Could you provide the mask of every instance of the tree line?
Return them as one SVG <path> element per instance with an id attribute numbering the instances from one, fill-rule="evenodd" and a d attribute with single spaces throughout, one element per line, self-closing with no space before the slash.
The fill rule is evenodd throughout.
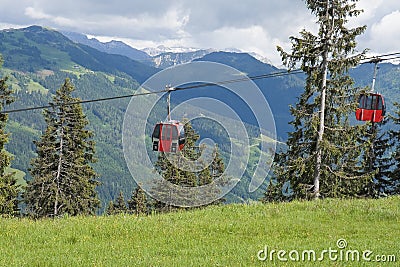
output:
<path id="1" fill-rule="evenodd" d="M 292 48 L 289 53 L 278 47 L 283 62 L 289 70 L 300 68 L 306 75 L 305 87 L 296 104 L 289 109 L 294 119 L 290 122 L 294 129 L 289 134 L 285 149 L 276 154 L 270 182 L 263 201 L 284 201 L 296 199 L 314 199 L 330 197 L 379 197 L 400 193 L 400 104 L 395 104 L 397 111 L 379 124 L 366 123 L 356 124 L 350 119 L 357 105 L 355 99 L 361 94 L 367 92 L 369 88 L 355 88 L 353 79 L 349 75 L 349 70 L 358 65 L 368 51 L 357 52 L 356 38 L 366 30 L 365 26 L 350 28 L 346 27 L 349 18 L 358 16 L 362 11 L 356 9 L 356 0 L 341 1 L 337 0 L 318 1 L 314 0 L 305 0 L 306 6 L 316 18 L 319 28 L 317 34 L 303 29 L 298 37 L 291 37 Z M 28 214 L 35 217 L 50 217 L 62 215 L 95 214 L 100 204 L 96 191 L 98 184 L 97 175 L 91 166 L 96 160 L 93 133 L 86 129 L 88 122 L 80 105 L 66 105 L 80 99 L 70 96 L 75 89 L 68 78 L 53 97 L 52 107 L 43 113 L 47 127 L 40 140 L 35 142 L 37 156 L 32 160 L 30 172 L 33 178 L 28 184 L 22 196 Z M 5 131 L 8 115 L 1 112 L 0 117 L 0 214 L 18 215 L 18 194 L 20 189 L 13 174 L 7 171 L 12 157 L 3 149 L 9 138 Z M 165 179 L 178 185 L 189 186 L 200 186 L 212 182 L 223 173 L 224 165 L 216 147 L 214 162 L 208 167 L 197 173 L 181 171 L 168 162 L 164 154 L 160 152 L 155 168 Z M 107 214 L 126 213 L 145 214 L 152 210 L 168 211 L 179 208 L 152 200 L 137 186 L 127 203 L 122 193 L 115 200 L 110 202 L 106 210 Z M 202 151 L 195 145 L 199 137 L 188 122 L 184 127 L 187 134 L 184 155 L 192 160 L 197 160 Z M 7 85 L 7 77 L 0 80 L 0 110 L 13 102 L 12 92 Z M 396 128 L 387 131 L 384 126 L 390 119 Z"/>
<path id="2" fill-rule="evenodd" d="M 12 157 L 3 147 L 8 141 L 8 134 L 4 131 L 8 118 L 8 114 L 0 112 L 0 215 L 7 216 L 26 215 L 34 218 L 51 217 L 56 217 L 64 215 L 94 215 L 101 205 L 96 189 L 99 184 L 98 175 L 91 165 L 96 162 L 95 151 L 95 143 L 93 139 L 93 132 L 87 129 L 89 122 L 84 113 L 81 104 L 69 104 L 81 101 L 71 95 L 75 90 L 71 80 L 67 77 L 61 87 L 56 91 L 49 108 L 44 110 L 43 114 L 46 126 L 41 138 L 34 142 L 36 149 L 36 155 L 31 161 L 29 171 L 33 179 L 27 182 L 27 186 L 22 190 L 15 177 L 15 173 L 7 171 L 10 166 Z M 216 146 L 214 161 L 208 168 L 204 168 L 201 173 L 182 173 L 178 168 L 168 164 L 165 153 L 160 153 L 156 164 L 158 172 L 167 180 L 178 185 L 182 185 L 188 181 L 176 178 L 191 177 L 190 186 L 196 186 L 210 183 L 223 173 L 224 165 Z M 140 215 L 146 214 L 153 210 L 162 211 L 169 211 L 178 207 L 167 206 L 150 198 L 138 185 L 127 204 L 121 191 L 116 200 L 109 203 L 106 209 L 106 214 L 133 213 Z M 186 121 L 185 125 L 186 137 L 186 145 L 182 152 L 189 160 L 196 160 L 200 157 L 201 151 L 196 145 L 199 135 L 193 129 L 190 123 Z M 1 103 L 0 110 L 14 101 L 11 90 L 7 84 L 7 78 L 2 78 L 0 82 L 0 93 Z M 24 206 L 24 214 L 20 214 L 19 205 L 20 201 Z"/>
<path id="3" fill-rule="evenodd" d="M 64 83 L 56 93 L 50 108 L 45 110 L 43 114 L 46 124 L 46 129 L 39 140 L 35 141 L 36 151 L 36 157 L 32 159 L 30 171 L 33 178 L 23 190 L 22 197 L 27 213 L 34 217 L 42 217 L 57 216 L 67 213 L 72 215 L 85 214 L 93 214 L 100 204 L 96 191 L 97 182 L 96 174 L 90 164 L 95 162 L 94 151 L 94 143 L 91 139 L 94 134 L 86 129 L 88 122 L 82 110 L 81 105 L 67 105 L 80 99 L 72 97 L 71 94 L 75 89 L 68 78 Z M 19 195 L 22 191 L 15 177 L 15 173 L 6 171 L 10 167 L 11 156 L 5 151 L 4 146 L 8 141 L 8 134 L 4 133 L 9 114 L 1 113 L 0 118 L 1 122 L 0 133 L 2 137 L 0 141 L 1 149 L 0 155 L 1 159 L 0 182 L 0 215 L 15 215 L 19 213 Z M 7 78 L 3 78 L 0 83 L 0 97 L 2 101 L 1 110 L 14 101 L 11 91 L 6 83 Z"/>

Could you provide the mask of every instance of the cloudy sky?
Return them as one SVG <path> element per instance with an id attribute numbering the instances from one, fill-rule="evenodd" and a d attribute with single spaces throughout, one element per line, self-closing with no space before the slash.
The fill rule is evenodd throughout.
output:
<path id="1" fill-rule="evenodd" d="M 0 0 L 0 28 L 18 27 L 36 24 L 62 30 L 79 32 L 98 37 L 103 41 L 113 39 L 122 40 L 136 48 L 153 47 L 160 45 L 223 49 L 228 48 L 236 48 L 244 51 L 255 52 L 269 58 L 275 65 L 280 65 L 280 59 L 275 47 L 279 45 L 289 49 L 288 37 L 297 34 L 301 29 L 316 30 L 315 19 L 305 7 L 304 0 L 249 0 L 245 1 L 227 0 L 85 0 L 67 0 L 63 1 L 47 0 Z M 350 22 L 350 26 L 367 25 L 367 32 L 358 39 L 360 51 L 364 48 L 370 48 L 372 53 L 381 54 L 400 51 L 400 0 L 359 0 L 358 7 L 365 10 L 363 14 Z"/>

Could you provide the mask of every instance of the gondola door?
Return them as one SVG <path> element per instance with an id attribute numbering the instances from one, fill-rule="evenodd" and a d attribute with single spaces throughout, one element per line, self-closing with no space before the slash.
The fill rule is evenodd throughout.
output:
<path id="1" fill-rule="evenodd" d="M 183 149 L 185 142 L 185 136 L 184 125 L 178 121 L 171 120 L 170 101 L 170 92 L 176 89 L 169 86 L 167 86 L 168 95 L 167 96 L 167 111 L 168 121 L 164 122 L 157 123 L 153 131 L 152 136 L 152 145 L 153 151 L 168 152 L 175 153 Z"/>
<path id="2" fill-rule="evenodd" d="M 374 92 L 376 77 L 377 76 L 378 64 L 382 59 L 376 58 L 370 62 L 375 64 L 372 84 L 370 93 L 364 93 L 360 96 L 359 101 L 359 106 L 356 111 L 355 115 L 357 120 L 362 121 L 369 121 L 373 123 L 377 123 L 381 122 L 384 118 L 385 114 L 385 104 L 384 99 L 382 95 Z"/>
<path id="3" fill-rule="evenodd" d="M 382 122 L 381 121 L 383 120 L 385 113 L 385 104 L 383 96 L 380 94 L 375 93 L 372 93 L 368 94 L 364 94 L 360 96 L 358 109 L 356 111 L 356 119 L 360 121 Z"/>
<path id="4" fill-rule="evenodd" d="M 159 151 L 166 152 L 176 152 L 178 147 L 177 142 L 178 137 L 177 132 L 176 126 L 172 124 L 164 124 L 162 125 L 161 134 L 160 147 Z"/>
<path id="5" fill-rule="evenodd" d="M 174 153 L 183 148 L 183 144 L 180 144 L 180 139 L 178 133 L 178 129 L 179 123 L 165 122 L 167 123 L 158 123 L 155 127 L 152 136 L 153 150 L 161 152 L 170 152 Z"/>

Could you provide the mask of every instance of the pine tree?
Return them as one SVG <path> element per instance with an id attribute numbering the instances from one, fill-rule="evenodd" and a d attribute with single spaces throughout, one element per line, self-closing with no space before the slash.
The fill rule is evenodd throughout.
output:
<path id="1" fill-rule="evenodd" d="M 148 213 L 147 202 L 147 198 L 145 193 L 143 189 L 139 186 L 137 186 L 135 190 L 132 193 L 131 199 L 129 200 L 128 201 L 128 210 L 132 213 L 138 215 L 144 215 Z"/>
<path id="2" fill-rule="evenodd" d="M 167 181 L 176 185 L 185 186 L 196 186 L 197 184 L 195 173 L 182 170 L 187 169 L 191 166 L 185 166 L 180 159 L 181 155 L 190 160 L 197 160 L 199 153 L 195 145 L 199 138 L 199 134 L 195 133 L 190 123 L 184 120 L 185 138 L 185 145 L 183 150 L 176 154 L 160 152 L 158 156 L 158 160 L 155 164 L 155 170 Z M 172 196 L 170 191 L 162 186 L 157 185 L 155 189 L 159 195 L 162 195 L 163 199 L 167 200 L 165 204 L 159 201 L 155 201 L 155 209 L 159 211 L 170 211 L 177 208 L 171 205 L 172 199 L 177 196 Z M 192 196 L 179 196 L 189 198 Z"/>
<path id="3" fill-rule="evenodd" d="M 393 189 L 394 184 L 390 177 L 392 173 L 392 167 L 394 162 L 391 156 L 391 150 L 394 145 L 394 143 L 388 132 L 384 128 L 387 123 L 390 120 L 386 117 L 381 123 L 368 125 L 368 133 L 367 138 L 363 139 L 362 142 L 367 142 L 368 146 L 364 153 L 363 160 L 363 173 L 373 173 L 373 178 L 368 186 L 365 190 L 365 194 L 366 196 L 375 198 L 382 197 L 389 195 Z"/>
<path id="4" fill-rule="evenodd" d="M 281 193 L 281 189 L 280 185 L 283 183 L 279 183 L 270 179 L 266 190 L 264 194 L 264 196 L 261 200 L 264 202 L 281 202 L 285 200 L 283 194 Z"/>
<path id="5" fill-rule="evenodd" d="M 120 191 L 118 196 L 115 202 L 114 203 L 114 207 L 117 213 L 125 213 L 127 212 L 127 208 L 124 196 L 122 191 Z"/>
<path id="6" fill-rule="evenodd" d="M 37 157 L 32 160 L 30 170 L 33 180 L 28 183 L 24 196 L 28 211 L 35 217 L 58 216 L 64 214 L 76 215 L 81 214 L 94 214 L 100 203 L 95 189 L 99 183 L 96 179 L 96 173 L 90 164 L 95 163 L 93 133 L 85 128 L 89 123 L 84 114 L 80 104 L 71 104 L 79 101 L 79 99 L 72 97 L 71 93 L 75 90 L 69 79 L 66 79 L 63 85 L 57 91 L 53 99 L 52 107 L 44 111 L 44 116 L 47 127 L 40 140 L 35 142 L 37 149 Z"/>
<path id="7" fill-rule="evenodd" d="M 224 176 L 223 174 L 225 170 L 225 164 L 219 151 L 219 149 L 218 145 L 215 145 L 212 156 L 213 159 L 209 167 L 204 169 L 205 174 L 200 180 L 200 185 L 206 185 L 214 183 L 217 179 L 221 181 L 218 182 L 219 186 L 222 186 L 227 185 L 229 180 L 228 177 Z M 218 195 L 220 190 L 216 187 L 214 188 L 216 189 L 211 189 L 209 193 L 208 193 L 210 197 L 213 197 L 213 195 Z M 219 198 L 219 199 L 210 204 L 220 204 L 225 202 L 227 200 L 224 198 Z"/>
<path id="8" fill-rule="evenodd" d="M 5 149 L 5 145 L 8 141 L 9 136 L 5 131 L 6 124 L 8 120 L 8 114 L 0 113 L 0 215 L 9 215 L 13 216 L 19 214 L 18 207 L 18 202 L 17 198 L 20 191 L 20 187 L 17 183 L 15 176 L 15 173 L 5 172 L 10 166 L 12 157 Z M 0 111 L 3 111 L 4 107 L 12 103 L 15 99 L 10 95 L 14 92 L 8 88 L 7 81 L 7 77 L 0 79 Z M 1 55 L 0 58 L 0 67 L 2 63 Z"/>
<path id="9" fill-rule="evenodd" d="M 120 191 L 117 198 L 113 201 L 110 201 L 106 209 L 106 214 L 109 215 L 113 215 L 127 213 L 128 211 L 128 210 L 123 193 L 124 192 Z"/>
<path id="10" fill-rule="evenodd" d="M 113 201 L 110 201 L 107 206 L 105 212 L 106 215 L 113 215 L 117 214 L 115 210 L 114 203 Z"/>
<path id="11" fill-rule="evenodd" d="M 184 149 L 180 152 L 181 154 L 167 154 L 161 152 L 155 165 L 156 171 L 162 175 L 164 179 L 174 184 L 184 187 L 195 187 L 213 183 L 216 179 L 220 177 L 224 171 L 224 164 L 216 146 L 214 149 L 212 162 L 208 168 L 205 164 L 200 167 L 198 166 L 190 166 L 193 161 L 197 161 L 200 157 L 204 147 L 198 147 L 196 144 L 200 137 L 195 131 L 189 121 L 184 120 L 185 130 L 185 144 Z M 163 203 L 157 202 L 155 208 L 160 211 L 168 211 L 176 207 L 171 206 L 170 203 Z M 163 194 L 165 199 L 176 197 L 177 196 L 171 196 L 171 193 L 161 186 L 157 186 L 155 189 L 158 194 Z M 201 196 L 204 197 L 210 197 L 212 198 L 218 195 L 220 191 L 216 185 L 214 190 L 210 190 L 207 196 Z M 188 194 L 177 197 L 186 198 L 189 203 L 192 198 L 199 197 Z M 181 156 L 189 160 L 187 161 L 180 160 Z M 200 160 L 198 163 L 202 164 Z"/>
<path id="12" fill-rule="evenodd" d="M 208 180 L 203 184 L 206 184 L 210 183 L 215 179 L 221 177 L 225 170 L 225 165 L 221 156 L 217 144 L 214 148 L 213 153 L 213 160 L 210 166 L 210 171 L 212 179 Z"/>
<path id="13" fill-rule="evenodd" d="M 291 123 L 295 130 L 290 133 L 287 143 L 287 150 L 278 154 L 275 158 L 275 166 L 274 170 L 278 184 L 289 181 L 294 191 L 294 198 L 317 198 L 321 195 L 327 197 L 353 196 L 358 195 L 367 185 L 371 179 L 371 175 L 360 175 L 361 168 L 360 161 L 365 144 L 357 142 L 360 135 L 364 136 L 366 132 L 366 126 L 351 126 L 349 116 L 354 112 L 356 104 L 354 100 L 357 90 L 353 85 L 353 81 L 348 73 L 349 69 L 357 65 L 365 52 L 356 55 L 356 37 L 365 31 L 365 26 L 350 29 L 345 26 L 349 17 L 358 16 L 362 12 L 356 9 L 355 3 L 359 0 L 350 0 L 346 1 L 332 0 L 321 1 L 313 0 L 305 0 L 306 5 L 317 18 L 319 29 L 317 36 L 305 30 L 300 31 L 300 37 L 291 37 L 292 47 L 291 53 L 285 52 L 282 48 L 278 47 L 285 65 L 292 69 L 299 65 L 306 75 L 306 82 L 305 89 L 295 107 L 291 107 L 290 111 L 294 118 Z"/>
<path id="14" fill-rule="evenodd" d="M 400 103 L 394 103 L 394 104 L 397 109 L 395 113 L 395 116 L 392 117 L 394 124 L 397 128 L 391 131 L 390 132 L 390 136 L 391 138 L 394 142 L 394 150 L 393 157 L 392 157 L 394 161 L 394 170 L 390 173 L 389 178 L 391 185 L 391 193 L 394 194 L 400 194 Z"/>

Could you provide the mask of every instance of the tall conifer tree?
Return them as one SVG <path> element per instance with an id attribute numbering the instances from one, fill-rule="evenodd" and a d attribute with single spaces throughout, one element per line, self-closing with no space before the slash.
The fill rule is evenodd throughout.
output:
<path id="1" fill-rule="evenodd" d="M 58 216 L 64 214 L 76 215 L 81 214 L 94 214 L 100 203 L 95 188 L 99 184 L 96 178 L 96 173 L 90 164 L 95 163 L 93 133 L 85 128 L 89 123 L 84 114 L 80 104 L 70 104 L 80 100 L 71 96 L 72 92 L 75 90 L 69 79 L 66 79 L 63 85 L 57 91 L 52 104 L 53 106 L 44 112 L 44 116 L 47 127 L 40 140 L 35 142 L 37 149 L 37 157 L 31 161 L 32 168 L 30 170 L 33 180 L 28 183 L 24 197 L 29 212 L 35 217 Z"/>
<path id="2" fill-rule="evenodd" d="M 303 29 L 300 33 L 300 37 L 291 37 L 292 51 L 289 53 L 278 47 L 285 65 L 292 69 L 299 67 L 306 75 L 306 82 L 305 89 L 295 107 L 289 108 L 294 119 L 291 123 L 295 130 L 290 133 L 287 143 L 287 150 L 278 154 L 276 158 L 275 172 L 278 184 L 289 181 L 296 197 L 304 198 L 317 198 L 321 195 L 327 197 L 351 196 L 358 195 L 364 189 L 371 179 L 371 175 L 360 175 L 360 163 L 364 144 L 357 142 L 359 136 L 366 134 L 366 126 L 351 126 L 349 116 L 353 114 L 356 105 L 355 101 L 357 90 L 353 85 L 353 81 L 348 74 L 349 69 L 356 66 L 366 51 L 356 55 L 356 37 L 365 31 L 365 26 L 350 29 L 346 27 L 349 17 L 355 17 L 362 12 L 356 9 L 357 0 L 304 0 L 308 8 L 316 17 L 319 28 L 317 35 Z"/>
<path id="3" fill-rule="evenodd" d="M 106 214 L 109 215 L 114 215 L 128 212 L 128 210 L 123 193 L 124 192 L 120 191 L 117 198 L 113 201 L 110 201 L 106 209 Z"/>
<path id="4" fill-rule="evenodd" d="M 394 163 L 394 170 L 390 173 L 389 178 L 389 179 L 391 186 L 391 193 L 394 194 L 400 194 L 400 103 L 395 103 L 396 110 L 395 115 L 394 117 L 393 115 L 393 121 L 395 125 L 396 129 L 392 130 L 390 133 L 391 139 L 393 139 L 394 143 L 394 151 L 393 155 Z"/>
<path id="5" fill-rule="evenodd" d="M 195 171 L 188 171 L 188 169 L 194 169 L 193 166 L 183 166 L 184 163 L 179 159 L 179 154 L 169 154 L 168 159 L 166 154 L 162 152 L 159 154 L 157 162 L 155 164 L 155 169 L 162 175 L 164 179 L 172 183 L 185 187 L 193 187 L 200 186 L 211 183 L 221 176 L 224 171 L 224 163 L 218 151 L 218 147 L 215 147 L 213 151 L 213 160 L 209 166 L 205 166 L 201 170 Z M 180 152 L 188 160 L 187 164 L 193 164 L 189 161 L 195 161 L 199 159 L 201 155 L 203 147 L 198 147 L 196 144 L 200 137 L 195 131 L 190 123 L 191 122 L 184 121 L 185 127 L 185 144 L 184 149 Z M 172 208 L 169 204 L 156 202 L 155 209 L 164 211 Z M 164 194 L 167 198 L 175 196 L 169 196 L 170 193 L 160 186 L 158 186 L 154 189 L 160 194 Z M 211 198 L 212 198 L 219 194 L 219 190 L 216 186 L 214 191 L 209 192 Z M 184 197 L 189 200 L 196 196 L 187 195 L 179 197 Z M 199 169 L 197 166 L 195 169 Z"/>
<path id="6" fill-rule="evenodd" d="M 365 190 L 365 194 L 366 196 L 375 198 L 382 197 L 389 195 L 393 189 L 393 182 L 391 178 L 392 168 L 394 161 L 391 156 L 391 150 L 394 145 L 393 139 L 390 136 L 389 132 L 384 129 L 390 118 L 385 118 L 381 123 L 368 125 L 367 137 L 361 141 L 367 142 L 368 145 L 364 153 L 363 160 L 363 173 L 373 173 L 373 178 L 368 186 Z"/>
<path id="7" fill-rule="evenodd" d="M 117 213 L 114 206 L 114 202 L 111 200 L 106 207 L 105 211 L 105 215 L 115 215 Z"/>
<path id="8" fill-rule="evenodd" d="M 147 202 L 147 197 L 143 189 L 138 185 L 134 191 L 133 192 L 130 200 L 128 200 L 128 210 L 132 213 L 136 214 L 137 215 L 143 215 L 148 213 Z"/>
<path id="9" fill-rule="evenodd" d="M 20 187 L 17 183 L 14 173 L 11 173 L 6 171 L 10 166 L 11 161 L 12 157 L 5 149 L 5 145 L 8 141 L 9 136 L 5 131 L 6 124 L 8 120 L 8 114 L 0 113 L 0 215 L 10 215 L 12 216 L 18 214 L 18 202 L 17 198 L 20 191 Z M 0 111 L 3 111 L 5 106 L 10 104 L 15 100 L 12 96 L 12 90 L 10 90 L 7 84 L 7 77 L 3 77 L 5 78 L 0 79 Z M 0 68 L 2 64 L 2 59 L 0 55 Z"/>

